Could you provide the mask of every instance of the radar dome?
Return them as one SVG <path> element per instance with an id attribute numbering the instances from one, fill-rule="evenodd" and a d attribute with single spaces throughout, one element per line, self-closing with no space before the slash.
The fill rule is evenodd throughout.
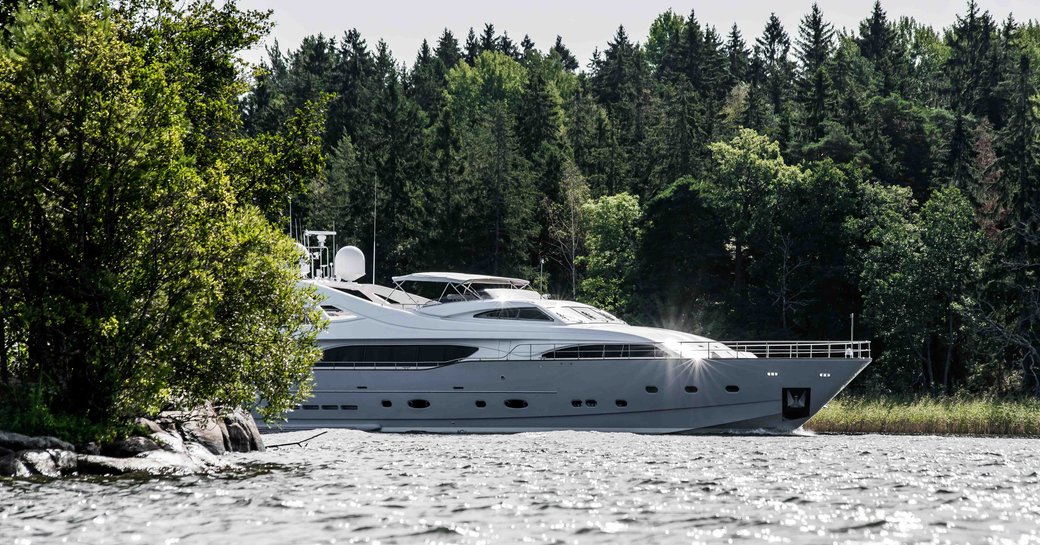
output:
<path id="1" fill-rule="evenodd" d="M 363 252 L 358 248 L 354 246 L 347 246 L 340 249 L 336 254 L 334 260 L 334 272 L 335 276 L 338 280 L 350 282 L 355 280 L 365 275 L 366 267 L 365 258 Z"/>

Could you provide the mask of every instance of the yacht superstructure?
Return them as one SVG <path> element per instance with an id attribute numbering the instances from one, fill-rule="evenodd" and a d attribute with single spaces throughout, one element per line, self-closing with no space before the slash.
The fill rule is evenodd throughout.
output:
<path id="1" fill-rule="evenodd" d="M 871 362 L 869 342 L 720 342 L 683 332 L 629 325 L 605 311 L 578 302 L 549 299 L 532 290 L 526 280 L 495 276 L 431 272 L 394 277 L 395 287 L 358 283 L 365 270 L 362 251 L 348 246 L 337 252 L 333 266 L 314 265 L 303 283 L 315 287 L 330 324 L 318 339 L 324 355 L 314 368 L 314 397 L 288 414 L 282 429 L 338 427 L 391 432 L 495 433 L 555 430 L 588 430 L 651 433 L 690 433 L 729 430 L 792 430 L 798 428 Z M 433 297 L 423 297 L 405 289 L 411 283 L 442 286 Z M 310 248 L 307 255 L 320 257 L 323 251 Z"/>

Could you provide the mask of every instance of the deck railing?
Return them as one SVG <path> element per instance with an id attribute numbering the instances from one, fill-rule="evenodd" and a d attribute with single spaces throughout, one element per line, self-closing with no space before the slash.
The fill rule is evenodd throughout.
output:
<path id="1" fill-rule="evenodd" d="M 752 358 L 788 358 L 792 359 L 817 358 L 870 358 L 870 341 L 713 341 L 702 342 L 614 343 L 528 343 L 517 345 L 502 357 L 475 358 L 488 360 L 583 359 L 729 359 Z"/>
<path id="2" fill-rule="evenodd" d="M 633 359 L 734 359 L 755 358 L 810 359 L 831 358 L 836 359 L 871 358 L 870 341 L 730 341 L 714 342 L 615 343 L 528 343 L 520 344 L 498 355 L 488 355 L 444 362 L 415 362 L 393 361 L 358 362 L 319 362 L 318 368 L 390 369 L 411 370 L 429 369 L 464 361 L 499 361 L 610 360 Z"/>

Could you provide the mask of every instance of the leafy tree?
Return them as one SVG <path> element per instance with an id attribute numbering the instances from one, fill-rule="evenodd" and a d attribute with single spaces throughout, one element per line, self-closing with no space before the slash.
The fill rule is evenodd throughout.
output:
<path id="1" fill-rule="evenodd" d="M 586 270 L 581 285 L 582 298 L 590 304 L 612 312 L 624 313 L 630 309 L 632 302 L 628 296 L 636 250 L 640 234 L 637 222 L 640 212 L 639 199 L 624 192 L 616 195 L 606 196 L 587 202 L 582 209 L 586 239 L 587 255 L 581 260 Z"/>
<path id="2" fill-rule="evenodd" d="M 953 367 L 959 358 L 961 367 L 966 364 L 956 350 L 970 325 L 966 315 L 976 291 L 985 258 L 983 236 L 974 221 L 972 206 L 957 188 L 947 188 L 936 192 L 924 206 L 919 216 L 912 215 L 904 221 L 879 225 L 869 236 L 878 244 L 868 252 L 864 272 L 866 305 L 882 335 L 897 346 L 891 347 L 894 354 L 897 348 L 916 354 L 922 366 L 921 382 L 929 388 L 940 386 L 948 391 L 952 388 L 956 370 L 962 378 L 966 370 Z"/>
<path id="3" fill-rule="evenodd" d="M 733 287 L 738 296 L 746 298 L 746 289 L 748 261 L 747 249 L 749 240 L 756 229 L 764 211 L 769 209 L 773 202 L 774 186 L 797 174 L 797 170 L 785 164 L 781 155 L 778 143 L 749 129 L 743 129 L 734 139 L 726 143 L 719 142 L 710 145 L 714 166 L 710 173 L 711 191 L 711 202 L 725 222 L 733 245 L 734 266 Z"/>
<path id="4" fill-rule="evenodd" d="M 114 10 L 101 2 L 19 8 L 0 49 L 0 154 L 5 182 L 0 189 L 3 206 L 0 282 L 6 299 L 1 322 L 15 326 L 5 337 L 2 406 L 20 417 L 23 431 L 37 432 L 58 420 L 82 422 L 73 438 L 112 433 L 112 427 L 170 404 L 187 407 L 208 399 L 224 405 L 252 406 L 259 396 L 265 416 L 276 416 L 307 395 L 311 364 L 317 358 L 312 324 L 321 322 L 307 294 L 295 288 L 295 246 L 264 219 L 283 205 L 282 195 L 300 189 L 299 180 L 316 174 L 320 163 L 320 110 L 301 113 L 282 133 L 244 137 L 235 100 L 245 89 L 236 69 L 235 52 L 256 42 L 268 26 L 262 13 L 240 11 L 232 4 L 197 3 L 180 10 L 162 2 Z"/>

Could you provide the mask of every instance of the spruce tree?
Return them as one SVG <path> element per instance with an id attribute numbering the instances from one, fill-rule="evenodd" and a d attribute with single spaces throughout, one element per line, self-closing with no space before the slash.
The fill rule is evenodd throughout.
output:
<path id="1" fill-rule="evenodd" d="M 473 28 L 471 27 L 468 33 L 465 45 L 465 51 L 464 58 L 467 64 L 471 66 L 473 65 L 477 57 L 482 50 L 480 43 L 477 38 Z"/>
<path id="2" fill-rule="evenodd" d="M 823 136 L 823 123 L 829 118 L 831 87 L 829 69 L 833 48 L 833 29 L 830 24 L 825 22 L 818 4 L 814 3 L 810 12 L 803 18 L 799 28 L 799 37 L 797 41 L 797 55 L 800 65 L 796 80 L 798 99 L 805 114 L 803 125 L 804 139 L 809 142 L 815 141 Z"/>
<path id="3" fill-rule="evenodd" d="M 559 57 L 564 68 L 569 71 L 573 72 L 579 68 L 579 63 L 568 48 L 562 43 L 562 37 L 558 35 L 554 44 L 550 51 L 550 54 L 554 54 Z"/>
<path id="4" fill-rule="evenodd" d="M 747 81 L 749 64 L 749 52 L 738 28 L 736 24 L 733 24 L 727 38 L 725 50 L 728 61 L 727 66 L 727 76 L 730 87 L 738 83 Z"/>
<path id="5" fill-rule="evenodd" d="M 786 148 L 790 140 L 791 114 L 789 106 L 790 94 L 790 83 L 793 73 L 793 67 L 789 58 L 790 40 L 779 19 L 774 13 L 770 17 L 761 37 L 756 40 L 757 50 L 761 60 L 766 93 L 779 127 L 777 138 L 782 148 Z"/>

